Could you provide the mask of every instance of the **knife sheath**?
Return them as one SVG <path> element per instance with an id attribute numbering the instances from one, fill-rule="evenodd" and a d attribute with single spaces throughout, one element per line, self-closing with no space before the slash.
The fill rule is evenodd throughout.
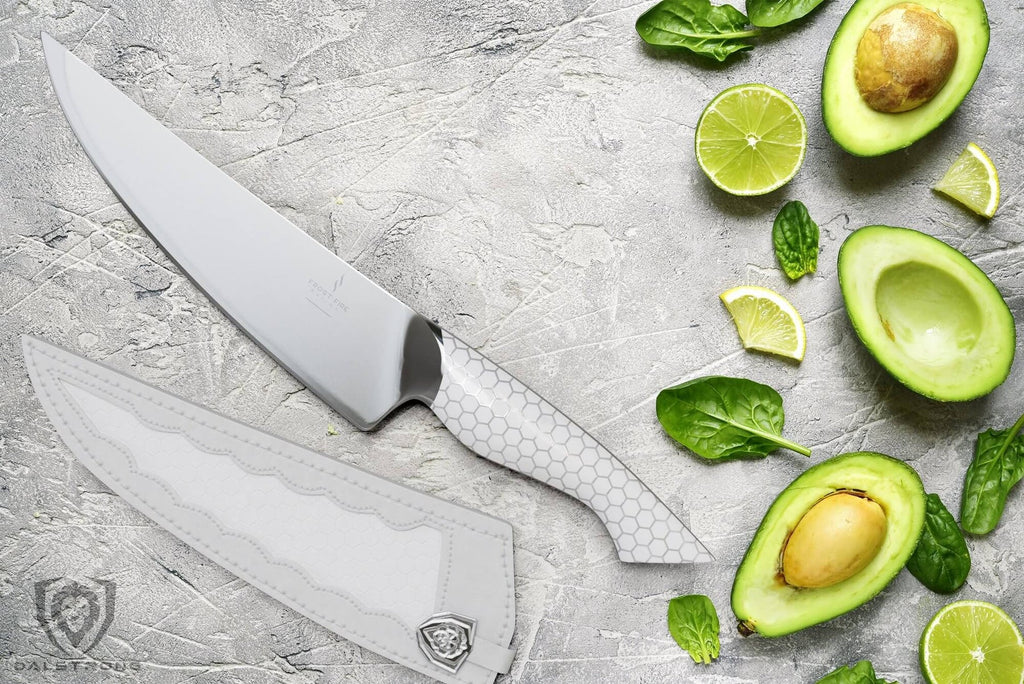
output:
<path id="1" fill-rule="evenodd" d="M 198 551 L 281 602 L 357 644 L 440 681 L 464 684 L 488 683 L 509 668 L 514 652 L 509 649 L 515 623 L 512 531 L 509 523 L 413 490 L 227 418 L 33 337 L 22 338 L 27 366 L 40 401 L 63 440 L 92 473 L 139 510 Z"/>

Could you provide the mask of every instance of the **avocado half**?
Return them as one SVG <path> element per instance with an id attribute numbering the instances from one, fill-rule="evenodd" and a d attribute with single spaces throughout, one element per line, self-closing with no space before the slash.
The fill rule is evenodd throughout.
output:
<path id="1" fill-rule="evenodd" d="M 908 146 L 928 134 L 950 116 L 971 89 L 981 69 L 989 44 L 989 25 L 983 0 L 913 0 L 918 4 L 932 10 L 953 25 L 957 33 L 958 57 L 947 82 L 932 99 L 915 109 L 899 113 L 887 113 L 874 110 L 865 103 L 856 84 L 854 66 L 858 45 L 867 27 L 879 13 L 904 0 L 857 0 L 841 22 L 833 38 L 826 57 L 822 83 L 822 109 L 825 125 L 835 141 L 848 152 L 860 156 L 877 156 Z"/>
<path id="2" fill-rule="evenodd" d="M 880 592 L 901 570 L 915 549 L 923 528 L 926 498 L 922 482 L 915 470 L 903 462 L 876 452 L 857 452 L 837 456 L 808 469 L 779 494 L 764 517 L 738 569 L 732 590 L 731 601 L 742 634 L 758 633 L 765 636 L 781 636 L 831 619 L 863 604 Z M 833 585 L 819 588 L 802 588 L 788 585 L 782 573 L 782 555 L 792 532 L 807 512 L 826 497 L 842 492 L 852 492 L 870 499 L 882 507 L 886 523 L 885 535 L 877 553 L 865 567 L 854 575 Z"/>
<path id="3" fill-rule="evenodd" d="M 840 249 L 838 260 L 839 281 L 849 318 L 861 341 L 885 369 L 911 390 L 940 401 L 963 401 L 985 395 L 1003 382 L 1009 373 L 1015 352 L 1016 336 L 1013 316 L 996 287 L 982 270 L 961 253 L 940 240 L 914 230 L 877 225 L 860 228 L 849 235 Z"/>

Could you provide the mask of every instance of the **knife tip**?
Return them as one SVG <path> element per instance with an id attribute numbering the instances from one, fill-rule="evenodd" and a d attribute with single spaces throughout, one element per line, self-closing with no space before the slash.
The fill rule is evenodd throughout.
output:
<path id="1" fill-rule="evenodd" d="M 52 73 L 56 60 L 65 55 L 68 51 L 64 46 L 46 31 L 40 31 L 40 37 L 43 48 L 44 57 Z"/>

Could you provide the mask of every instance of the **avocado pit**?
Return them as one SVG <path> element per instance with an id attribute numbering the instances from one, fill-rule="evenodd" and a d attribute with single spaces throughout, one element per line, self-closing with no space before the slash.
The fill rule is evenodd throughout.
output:
<path id="1" fill-rule="evenodd" d="M 845 490 L 841 490 L 822 498 L 803 515 L 789 536 L 781 555 L 782 577 L 788 585 L 801 588 L 819 588 L 831 586 L 854 576 L 870 564 L 881 548 L 886 537 L 887 523 L 885 512 L 879 504 L 862 493 Z"/>
<path id="2" fill-rule="evenodd" d="M 858 90 L 867 105 L 878 112 L 893 113 L 910 111 L 930 101 L 948 81 L 957 60 L 958 42 L 955 28 L 936 12 L 917 3 L 899 3 L 889 7 L 877 15 L 867 27 L 858 45 L 855 60 L 855 77 Z"/>

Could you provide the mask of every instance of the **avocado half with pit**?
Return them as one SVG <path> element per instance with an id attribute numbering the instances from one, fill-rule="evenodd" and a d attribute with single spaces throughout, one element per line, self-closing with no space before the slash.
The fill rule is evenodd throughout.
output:
<path id="1" fill-rule="evenodd" d="M 916 546 L 923 529 L 926 499 L 922 483 L 915 470 L 903 462 L 875 452 L 858 452 L 837 456 L 808 469 L 780 493 L 765 515 L 737 571 L 731 595 L 732 608 L 739 621 L 739 631 L 745 635 L 781 636 L 831 619 L 858 607 L 879 593 L 903 568 Z"/>
<path id="2" fill-rule="evenodd" d="M 1016 344 L 1014 318 L 998 290 L 984 272 L 960 252 L 940 240 L 914 230 L 877 225 L 860 228 L 849 235 L 840 249 L 838 260 L 839 281 L 850 322 L 864 345 L 889 373 L 913 391 L 940 401 L 964 401 L 987 394 L 1006 379 L 1012 363 Z"/>
<path id="3" fill-rule="evenodd" d="M 827 129 L 838 144 L 852 154 L 862 156 L 877 156 L 908 146 L 936 128 L 951 115 L 971 89 L 981 69 L 989 44 L 989 26 L 983 0 L 918 0 L 914 2 L 900 2 L 896 0 L 857 0 L 839 25 L 826 56 L 822 85 L 822 112 Z"/>

